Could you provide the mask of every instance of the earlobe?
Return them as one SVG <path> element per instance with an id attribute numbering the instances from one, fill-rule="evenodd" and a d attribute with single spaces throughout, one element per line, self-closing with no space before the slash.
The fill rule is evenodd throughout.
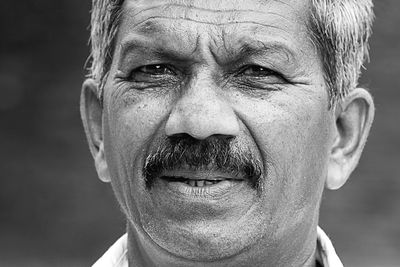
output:
<path id="1" fill-rule="evenodd" d="M 104 148 L 104 144 L 105 143 L 101 142 L 98 153 L 97 152 L 94 159 L 95 161 L 95 165 L 98 175 L 99 179 L 104 182 L 109 182 L 111 181 L 107 163 L 105 157 Z"/>
<path id="2" fill-rule="evenodd" d="M 339 188 L 345 184 L 350 175 L 357 165 L 368 136 L 373 120 L 375 110 L 373 100 L 369 92 L 362 88 L 356 88 L 343 100 L 336 115 L 335 132 L 335 137 L 331 147 L 328 165 L 328 172 L 326 182 L 326 187 L 329 189 L 334 190 Z"/>
<path id="3" fill-rule="evenodd" d="M 94 159 L 97 172 L 100 179 L 105 182 L 110 182 L 110 177 L 107 164 L 105 157 L 103 138 L 102 122 L 103 112 L 102 106 L 98 97 L 98 86 L 96 82 L 92 79 L 88 79 L 83 83 L 82 88 L 80 106 L 81 117 L 88 142 L 90 151 Z"/>

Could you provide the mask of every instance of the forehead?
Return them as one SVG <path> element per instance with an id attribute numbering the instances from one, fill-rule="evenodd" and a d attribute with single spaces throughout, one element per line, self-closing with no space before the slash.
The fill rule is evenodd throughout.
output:
<path id="1" fill-rule="evenodd" d="M 128 14 L 138 19 L 154 16 L 163 17 L 167 17 L 184 18 L 198 22 L 223 24 L 233 22 L 233 23 L 240 22 L 241 18 L 245 21 L 257 21 L 262 23 L 266 15 L 270 16 L 275 15 L 283 17 L 295 16 L 301 20 L 309 8 L 309 1 L 305 0 L 126 0 L 124 3 L 124 10 L 132 13 Z"/>
<path id="2" fill-rule="evenodd" d="M 175 36 L 178 40 L 198 38 L 219 39 L 223 37 L 228 44 L 233 44 L 245 42 L 255 37 L 268 37 L 272 39 L 278 37 L 291 43 L 294 38 L 299 40 L 306 35 L 306 23 L 308 15 L 308 1 L 274 0 L 189 0 L 129 0 L 124 2 L 121 25 L 119 33 L 120 38 L 132 34 L 147 36 L 159 39 L 166 35 Z"/>

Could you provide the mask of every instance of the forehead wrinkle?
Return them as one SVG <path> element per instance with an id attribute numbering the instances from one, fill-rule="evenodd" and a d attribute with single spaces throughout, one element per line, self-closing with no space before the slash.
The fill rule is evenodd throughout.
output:
<path id="1" fill-rule="evenodd" d="M 286 2 L 288 1 L 278 0 L 272 0 L 274 1 L 282 4 L 287 6 L 292 7 L 289 3 Z M 267 0 L 261 0 L 261 2 L 265 2 Z"/>
<path id="2" fill-rule="evenodd" d="M 220 13 L 241 12 L 253 12 L 262 14 L 263 12 L 258 10 L 246 9 L 223 9 L 217 10 L 208 8 L 198 7 L 194 5 L 189 4 L 189 5 L 180 4 L 176 3 L 171 3 L 167 4 L 163 4 L 151 6 L 147 8 L 145 8 L 133 14 L 133 16 L 136 16 L 148 11 L 159 8 L 169 8 L 174 7 L 189 8 L 194 10 L 210 12 L 211 13 Z"/>
<path id="3" fill-rule="evenodd" d="M 268 24 L 264 24 L 264 23 L 246 20 L 240 21 L 235 21 L 220 23 L 208 22 L 192 19 L 181 17 L 176 18 L 165 16 L 152 16 L 136 23 L 135 27 L 139 27 L 143 24 L 150 21 L 159 19 L 176 20 L 174 21 L 184 20 L 201 24 L 211 25 L 218 26 L 232 25 L 243 24 L 251 24 L 265 27 L 277 29 L 282 30 L 282 28 L 278 26 Z M 148 30 L 140 28 L 138 29 L 144 33 L 148 32 Z M 157 22 L 153 24 L 156 25 L 162 25 Z M 157 30 L 158 33 L 162 30 Z"/>
<path id="4" fill-rule="evenodd" d="M 139 25 L 151 19 L 158 19 L 156 18 L 165 19 L 169 18 L 172 20 L 184 19 L 188 21 L 219 26 L 241 23 L 252 23 L 267 26 L 264 22 L 266 17 L 270 15 L 285 19 L 290 22 L 290 20 L 284 16 L 276 12 L 247 9 L 212 9 L 194 6 L 195 5 L 171 4 L 166 4 L 147 7 L 142 9 L 131 4 L 130 6 L 123 8 L 123 16 L 132 18 L 132 26 Z M 278 25 L 282 27 L 282 22 Z"/>
<path id="5" fill-rule="evenodd" d="M 263 12 L 252 10 L 229 9 L 223 10 L 218 10 L 185 5 L 180 4 L 165 4 L 158 6 L 147 8 L 132 14 L 131 17 L 140 19 L 141 17 L 148 18 L 153 18 L 158 17 L 165 18 L 167 17 L 179 19 L 186 19 L 190 21 L 205 22 L 203 23 L 217 24 L 219 20 L 224 24 L 223 20 L 227 20 L 226 22 L 236 21 L 238 17 L 250 13 L 258 14 L 260 16 Z"/>

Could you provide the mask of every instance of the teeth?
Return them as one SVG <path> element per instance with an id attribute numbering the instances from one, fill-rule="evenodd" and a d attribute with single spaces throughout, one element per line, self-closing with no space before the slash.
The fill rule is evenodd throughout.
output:
<path id="1" fill-rule="evenodd" d="M 187 179 L 189 180 L 184 181 L 184 183 L 190 186 L 197 187 L 201 187 L 213 185 L 218 183 L 222 181 L 218 180 L 191 180 Z"/>

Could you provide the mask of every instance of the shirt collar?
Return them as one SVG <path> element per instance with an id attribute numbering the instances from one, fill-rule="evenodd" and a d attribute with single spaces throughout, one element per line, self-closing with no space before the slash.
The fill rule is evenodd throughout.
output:
<path id="1" fill-rule="evenodd" d="M 117 240 L 108 250 L 92 267 L 128 267 L 127 246 L 127 234 L 125 234 Z M 343 265 L 336 253 L 331 241 L 324 231 L 318 226 L 317 233 L 317 261 L 325 267 L 343 267 Z"/>
<path id="2" fill-rule="evenodd" d="M 343 267 L 343 265 L 336 252 L 331 241 L 324 231 L 318 226 L 317 231 L 317 260 L 325 267 Z"/>
<path id="3" fill-rule="evenodd" d="M 106 252 L 101 258 L 97 260 L 95 264 L 92 265 L 92 267 L 129 267 L 128 263 L 127 250 L 127 234 L 125 234 L 117 240 Z"/>

